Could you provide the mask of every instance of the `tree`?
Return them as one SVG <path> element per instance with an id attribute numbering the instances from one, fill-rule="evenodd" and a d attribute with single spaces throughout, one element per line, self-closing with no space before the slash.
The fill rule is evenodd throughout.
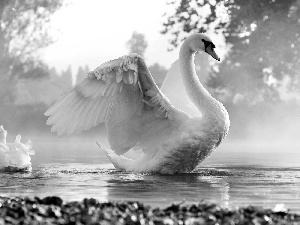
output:
<path id="1" fill-rule="evenodd" d="M 70 90 L 72 87 L 73 82 L 73 78 L 71 66 L 70 64 L 67 69 L 64 71 L 62 71 L 61 75 L 58 79 L 64 88 Z"/>
<path id="2" fill-rule="evenodd" d="M 134 31 L 131 38 L 127 43 L 127 45 L 129 49 L 129 53 L 136 53 L 143 57 L 146 49 L 148 45 L 145 39 L 145 35 L 141 33 L 135 32 Z M 149 69 L 152 75 L 158 86 L 161 86 L 165 77 L 167 73 L 167 72 L 166 68 L 162 66 L 157 63 L 153 63 L 155 64 L 149 66 Z"/>
<path id="3" fill-rule="evenodd" d="M 300 0 L 288 0 L 284 1 L 276 0 L 262 0 L 258 1 L 254 0 L 247 1 L 239 0 L 223 1 L 219 0 L 211 1 L 182 0 L 175 6 L 176 2 L 169 3 L 176 8 L 174 12 L 166 16 L 167 20 L 163 25 L 165 29 L 161 32 L 172 36 L 170 43 L 172 47 L 176 47 L 188 34 L 194 31 L 199 32 L 211 32 L 220 33 L 224 35 L 226 42 L 231 48 L 226 58 L 211 72 L 208 84 L 216 90 L 225 89 L 229 97 L 227 101 L 232 102 L 238 94 L 252 104 L 261 100 L 268 100 L 274 102 L 279 100 L 278 86 L 282 80 L 287 76 L 291 78 L 291 87 L 299 87 L 300 39 Z"/>
<path id="4" fill-rule="evenodd" d="M 127 43 L 127 45 L 129 49 L 130 53 L 136 53 L 141 56 L 143 57 L 146 49 L 148 45 L 145 39 L 145 38 L 144 34 L 140 33 L 139 33 L 135 31 L 132 35 L 130 40 Z"/>
<path id="5" fill-rule="evenodd" d="M 87 77 L 87 74 L 90 70 L 87 64 L 84 68 L 80 66 L 78 69 L 76 77 L 76 84 L 78 84 L 82 81 Z"/>
<path id="6" fill-rule="evenodd" d="M 5 97 L 6 102 L 10 102 L 12 98 L 11 94 L 14 87 L 14 82 L 20 78 L 24 78 L 35 77 L 45 75 L 46 67 L 39 58 L 39 49 L 46 47 L 54 42 L 48 33 L 50 17 L 62 4 L 62 0 L 56 0 L 52 1 L 48 0 L 1 0 L 0 3 L 0 91 L 2 102 Z"/>

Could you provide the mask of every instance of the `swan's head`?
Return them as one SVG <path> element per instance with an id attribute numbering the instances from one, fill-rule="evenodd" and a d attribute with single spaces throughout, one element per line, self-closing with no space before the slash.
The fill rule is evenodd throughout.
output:
<path id="1" fill-rule="evenodd" d="M 210 38 L 206 35 L 202 33 L 196 33 L 198 34 L 193 34 L 187 38 L 185 42 L 187 42 L 188 43 L 191 50 L 195 52 L 199 51 L 203 51 L 210 55 L 215 59 L 219 61 L 220 61 L 220 59 L 214 50 L 215 46 Z"/>

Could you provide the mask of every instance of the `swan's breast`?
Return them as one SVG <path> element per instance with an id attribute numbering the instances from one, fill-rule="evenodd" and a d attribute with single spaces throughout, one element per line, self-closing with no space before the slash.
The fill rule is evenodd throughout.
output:
<path id="1" fill-rule="evenodd" d="M 179 131 L 177 135 L 177 141 L 172 143 L 174 145 L 165 145 L 165 147 L 169 149 L 163 149 L 166 153 L 163 161 L 160 165 L 158 171 L 165 173 L 177 173 L 190 172 L 196 168 L 203 160 L 209 156 L 212 152 L 221 142 L 226 135 L 228 130 L 227 130 L 226 126 L 222 123 L 211 121 L 205 121 L 200 118 L 193 118 L 186 123 Z"/>

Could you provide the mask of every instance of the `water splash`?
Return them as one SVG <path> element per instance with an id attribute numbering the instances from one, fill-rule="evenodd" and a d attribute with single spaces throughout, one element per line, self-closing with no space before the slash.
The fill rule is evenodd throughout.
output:
<path id="1" fill-rule="evenodd" d="M 16 136 L 16 138 L 15 142 L 11 143 L 7 143 L 6 140 L 7 136 L 7 132 L 8 131 L 4 130 L 3 126 L 0 126 L 0 171 L 12 171 L 16 172 L 21 171 L 29 171 L 32 169 L 31 164 L 31 159 L 30 155 L 34 155 L 36 153 L 35 152 L 32 148 L 32 143 L 29 139 L 24 145 L 21 141 L 21 136 L 20 134 Z"/>

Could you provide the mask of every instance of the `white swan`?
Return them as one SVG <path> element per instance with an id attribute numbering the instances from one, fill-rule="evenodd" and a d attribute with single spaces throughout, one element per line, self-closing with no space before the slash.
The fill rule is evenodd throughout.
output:
<path id="1" fill-rule="evenodd" d="M 36 153 L 35 152 L 32 148 L 32 143 L 29 139 L 26 144 L 21 143 L 21 136 L 20 134 L 16 136 L 16 138 L 15 142 L 11 143 L 7 143 L 6 140 L 7 136 L 7 132 L 8 131 L 4 130 L 3 126 L 0 126 L 0 170 L 11 170 L 15 171 L 22 170 L 31 170 L 31 159 L 30 155 L 34 155 Z"/>
<path id="2" fill-rule="evenodd" d="M 196 75 L 193 61 L 195 52 L 202 50 L 219 60 L 218 56 L 214 51 L 215 47 L 210 38 L 204 34 L 193 34 L 184 41 L 180 50 L 179 58 L 180 70 L 187 95 L 199 111 L 199 117 L 193 117 L 174 107 L 168 99 L 159 89 L 155 83 L 142 57 L 132 54 L 105 63 L 88 73 L 88 77 L 79 84 L 69 93 L 44 113 L 48 118 L 47 124 L 52 126 L 51 132 L 57 132 L 59 136 L 70 135 L 90 128 L 104 122 L 108 132 L 108 139 L 111 149 L 106 148 L 97 142 L 100 147 L 105 150 L 109 159 L 117 169 L 140 172 L 178 173 L 191 171 L 213 151 L 221 142 L 227 134 L 229 127 L 229 116 L 222 104 L 212 97 L 199 81 Z M 136 154 L 131 158 L 125 156 L 128 151 Z"/>

